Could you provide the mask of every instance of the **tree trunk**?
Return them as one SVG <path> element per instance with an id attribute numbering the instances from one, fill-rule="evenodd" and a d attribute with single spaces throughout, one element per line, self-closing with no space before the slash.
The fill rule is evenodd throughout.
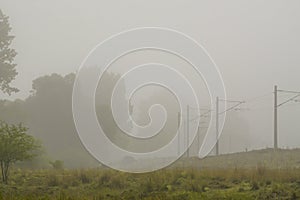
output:
<path id="1" fill-rule="evenodd" d="M 4 183 L 7 184 L 8 183 L 8 179 L 9 167 L 9 162 L 5 162 L 4 167 L 5 181 Z"/>
<path id="2" fill-rule="evenodd" d="M 2 179 L 3 183 L 7 184 L 8 183 L 8 179 L 9 165 L 11 163 L 2 161 L 0 162 L 1 168 Z"/>
<path id="3" fill-rule="evenodd" d="M 5 176 L 4 169 L 4 165 L 3 161 L 0 162 L 1 165 L 1 169 L 2 181 L 3 182 L 5 183 Z"/>

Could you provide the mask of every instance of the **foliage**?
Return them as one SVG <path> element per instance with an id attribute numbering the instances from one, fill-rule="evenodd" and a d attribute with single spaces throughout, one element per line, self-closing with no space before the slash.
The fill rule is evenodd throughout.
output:
<path id="1" fill-rule="evenodd" d="M 18 125 L 8 125 L 7 123 L 1 122 L 0 125 L 0 161 L 2 176 L 2 181 L 7 184 L 9 169 L 13 163 L 30 159 L 36 156 L 36 151 L 40 146 L 34 138 L 26 133 L 28 129 L 20 124 Z"/>
<path id="2" fill-rule="evenodd" d="M 45 165 L 49 165 L 49 160 L 54 159 L 63 160 L 65 168 L 97 167 L 99 164 L 85 149 L 79 139 L 74 123 L 72 111 L 72 91 L 75 78 L 75 74 L 71 73 L 64 76 L 55 73 L 50 75 L 46 75 L 38 78 L 33 81 L 31 95 L 27 98 L 23 100 L 7 101 L 9 100 L 0 100 L 0 119 L 13 124 L 21 122 L 30 128 L 30 133 L 41 140 L 50 159 L 44 162 Z M 119 80 L 120 76 L 116 74 L 107 72 L 101 79 L 101 83 L 96 93 L 96 108 L 99 122 L 104 124 L 103 128 L 109 135 L 110 139 L 114 138 L 116 134 L 123 135 L 115 125 L 110 108 L 110 98 L 114 84 Z M 120 83 L 123 85 L 125 94 L 125 83 Z M 124 142 L 123 146 L 128 143 Z"/>
<path id="3" fill-rule="evenodd" d="M 15 68 L 16 64 L 13 62 L 15 57 L 17 54 L 15 50 L 11 48 L 10 47 L 11 43 L 14 38 L 14 37 L 9 34 L 11 30 L 11 28 L 8 21 L 8 17 L 3 14 L 1 10 L 0 11 L 0 90 L 10 95 L 12 92 L 16 92 L 19 90 L 18 89 L 11 86 L 11 82 L 15 79 L 16 75 L 18 74 Z"/>
<path id="4" fill-rule="evenodd" d="M 60 160 L 55 160 L 54 162 L 50 162 L 51 166 L 55 169 L 58 170 L 60 170 L 64 168 L 64 162 Z"/>

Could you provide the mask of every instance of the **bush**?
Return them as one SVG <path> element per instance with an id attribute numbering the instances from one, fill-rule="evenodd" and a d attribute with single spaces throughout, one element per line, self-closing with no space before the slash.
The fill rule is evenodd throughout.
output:
<path id="1" fill-rule="evenodd" d="M 60 160 L 55 160 L 54 162 L 50 162 L 51 166 L 55 169 L 58 170 L 62 170 L 64 167 L 64 162 Z"/>

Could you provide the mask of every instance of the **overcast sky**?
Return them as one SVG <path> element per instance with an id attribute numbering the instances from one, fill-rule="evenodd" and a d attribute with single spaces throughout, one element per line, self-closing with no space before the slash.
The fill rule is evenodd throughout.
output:
<path id="1" fill-rule="evenodd" d="M 158 26 L 171 28 L 186 33 L 195 39 L 205 47 L 219 67 L 225 82 L 229 98 L 238 99 L 248 99 L 272 92 L 274 84 L 278 84 L 279 88 L 291 90 L 300 90 L 300 22 L 300 1 L 296 0 L 270 0 L 266 1 L 256 0 L 201 1 L 197 0 L 184 1 L 180 0 L 154 0 L 148 1 L 134 0 L 118 1 L 114 0 L 104 1 L 40 0 L 28 0 L 24 1 L 12 0 L 0 0 L 0 7 L 4 13 L 10 17 L 10 22 L 13 29 L 12 34 L 16 36 L 13 46 L 18 53 L 16 61 L 19 74 L 14 84 L 22 91 L 10 98 L 23 98 L 27 96 L 30 89 L 32 80 L 42 75 L 53 73 L 65 74 L 76 71 L 90 50 L 106 38 L 121 31 L 142 26 Z M 300 145 L 299 120 L 299 106 L 295 105 L 285 108 L 280 119 L 287 122 L 281 124 L 281 129 L 291 131 L 290 137 L 281 138 L 283 145 L 290 146 Z M 271 133 L 272 123 L 272 110 L 257 117 L 253 111 L 251 115 L 253 119 L 247 119 L 252 126 L 258 121 L 253 120 L 263 116 L 269 130 L 261 127 L 254 132 L 258 136 L 266 132 Z M 272 95 L 255 108 L 271 109 L 272 105 Z M 262 136 L 260 145 L 270 146 L 273 141 Z"/>

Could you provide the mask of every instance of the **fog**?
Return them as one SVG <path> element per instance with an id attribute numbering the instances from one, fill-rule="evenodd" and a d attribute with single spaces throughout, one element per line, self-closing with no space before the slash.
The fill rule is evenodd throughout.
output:
<path id="1" fill-rule="evenodd" d="M 228 99 L 247 101 L 240 108 L 228 114 L 227 122 L 220 140 L 220 153 L 227 153 L 269 147 L 273 146 L 273 88 L 275 84 L 281 89 L 300 91 L 300 37 L 300 28 L 299 17 L 300 2 L 296 0 L 284 1 L 275 0 L 261 1 L 257 0 L 251 1 L 230 0 L 226 1 L 159 1 L 155 0 L 147 2 L 135 0 L 125 1 L 81 1 L 61 0 L 45 1 L 29 0 L 25 1 L 9 0 L 1 0 L 0 7 L 5 15 L 9 16 L 12 29 L 12 35 L 16 36 L 12 45 L 18 53 L 16 60 L 18 75 L 13 85 L 20 89 L 18 93 L 11 95 L 1 94 L 0 99 L 26 99 L 29 95 L 32 88 L 32 81 L 42 76 L 54 73 L 65 75 L 77 72 L 79 67 L 90 51 L 99 43 L 112 35 L 125 30 L 140 27 L 165 27 L 177 30 L 190 36 L 205 47 L 219 68 L 225 83 Z M 284 148 L 300 148 L 300 103 L 292 102 L 279 108 L 279 147 Z M 149 55 L 153 60 L 160 58 L 170 63 L 174 63 L 174 59 L 167 56 L 152 54 L 147 52 L 142 55 L 130 57 L 115 65 L 121 66 L 149 61 Z M 135 109 L 139 108 L 146 98 L 144 93 L 135 103 Z M 200 96 L 205 96 L 208 92 L 202 91 L 204 87 L 201 83 L 197 87 Z M 293 96 L 279 93 L 279 103 Z M 146 92 L 150 97 L 162 91 L 158 91 Z M 120 72 L 126 68 L 116 67 L 112 72 Z M 201 106 L 210 106 L 206 100 Z"/>

